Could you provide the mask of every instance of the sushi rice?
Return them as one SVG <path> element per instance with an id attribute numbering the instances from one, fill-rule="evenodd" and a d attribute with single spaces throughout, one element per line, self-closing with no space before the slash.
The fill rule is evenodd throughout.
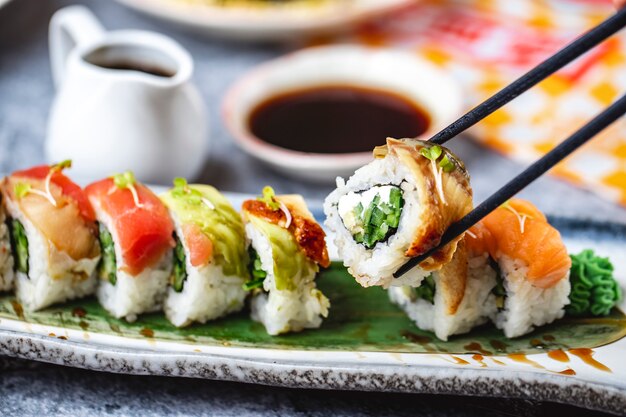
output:
<path id="1" fill-rule="evenodd" d="M 259 255 L 261 262 L 262 268 L 267 274 L 263 284 L 263 291 L 257 290 L 251 301 L 251 313 L 253 320 L 260 322 L 264 325 L 268 334 L 275 335 L 287 332 L 296 332 L 304 329 L 317 328 L 322 324 L 323 318 L 327 317 L 330 304 L 327 298 L 316 288 L 315 278 L 318 267 L 313 261 L 307 261 L 308 265 L 300 269 L 298 276 L 291 277 L 294 286 L 294 290 L 279 290 L 276 286 L 273 249 L 269 239 L 251 222 L 246 224 L 246 234 L 252 246 Z"/>
<path id="2" fill-rule="evenodd" d="M 489 265 L 487 255 L 474 257 L 468 260 L 468 277 L 462 302 L 454 314 L 448 314 L 446 301 L 446 297 L 443 291 L 437 291 L 439 279 L 439 272 L 432 272 L 435 284 L 435 294 L 433 304 L 429 301 L 415 296 L 414 287 L 390 287 L 388 291 L 390 300 L 399 306 L 420 329 L 434 332 L 439 339 L 446 341 L 452 335 L 466 333 L 476 326 L 483 324 L 496 312 L 495 296 L 491 292 L 496 283 L 495 272 Z"/>
<path id="3" fill-rule="evenodd" d="M 115 285 L 105 278 L 99 279 L 99 285 L 97 291 L 97 297 L 101 305 L 113 316 L 117 318 L 123 318 L 130 322 L 134 322 L 139 314 L 158 311 L 162 308 L 172 267 L 173 257 L 172 251 L 168 250 L 159 261 L 152 266 L 146 268 L 138 274 L 133 276 L 126 272 L 122 260 L 122 252 L 113 222 L 109 216 L 93 198 L 91 201 L 98 220 L 112 236 L 115 250 L 115 256 L 117 261 L 116 280 Z"/>
<path id="4" fill-rule="evenodd" d="M 99 261 L 100 257 L 75 260 L 65 253 L 56 249 L 25 215 L 21 211 L 16 203 L 8 197 L 5 202 L 8 216 L 12 219 L 19 221 L 24 228 L 28 243 L 28 274 L 18 271 L 16 273 L 16 294 L 18 299 L 27 310 L 34 311 L 44 308 L 50 305 L 93 294 L 96 287 L 96 267 Z"/>
<path id="5" fill-rule="evenodd" d="M 182 244 L 185 254 L 185 263 L 187 275 L 181 292 L 176 292 L 170 285 L 164 307 L 165 313 L 170 322 L 176 326 L 180 327 L 188 325 L 195 321 L 201 323 L 218 318 L 231 313 L 239 311 L 244 307 L 247 291 L 243 288 L 246 278 L 235 275 L 226 275 L 222 266 L 213 262 L 197 267 L 191 264 L 191 254 L 187 245 Z M 175 225 L 176 233 L 182 240 L 183 232 L 182 223 L 174 210 L 169 210 Z"/>
<path id="6" fill-rule="evenodd" d="M 546 289 L 534 286 L 526 279 L 528 268 L 522 261 L 503 256 L 499 260 L 499 265 L 503 275 L 503 283 L 507 294 L 505 300 L 504 308 L 499 311 L 495 309 L 491 315 L 492 320 L 496 326 L 504 331 L 506 337 L 511 338 L 517 337 L 531 332 L 535 327 L 544 325 L 563 317 L 565 313 L 564 307 L 569 303 L 570 286 L 569 273 L 554 286 Z"/>

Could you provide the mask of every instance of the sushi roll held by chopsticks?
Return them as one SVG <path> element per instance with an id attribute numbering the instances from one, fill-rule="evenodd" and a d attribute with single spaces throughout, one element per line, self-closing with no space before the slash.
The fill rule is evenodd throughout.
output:
<path id="1" fill-rule="evenodd" d="M 2 193 L 0 191 L 0 291 L 8 291 L 12 289 L 14 280 L 13 259 L 11 252 L 11 248 L 9 230 L 6 221 L 5 207 L 4 206 Z"/>
<path id="2" fill-rule="evenodd" d="M 174 266 L 164 307 L 167 318 L 175 325 L 180 327 L 188 325 L 195 321 L 202 323 L 242 309 L 248 292 L 243 287 L 245 282 L 249 280 L 248 259 L 244 227 L 241 217 L 230 204 L 227 199 L 214 188 L 207 185 L 188 185 L 185 179 L 179 178 L 174 181 L 174 188 L 159 196 L 168 208 L 175 225 L 176 243 Z"/>
<path id="3" fill-rule="evenodd" d="M 418 287 L 425 278 L 451 260 L 460 237 L 455 240 L 400 278 L 394 280 L 393 273 L 411 258 L 424 253 L 438 244 L 441 237 L 451 224 L 460 219 L 472 209 L 472 193 L 468 175 L 462 162 L 447 149 L 424 141 L 410 140 L 398 140 L 389 138 L 385 146 L 377 147 L 374 151 L 375 160 L 356 171 L 348 181 L 337 178 L 337 188 L 326 198 L 324 209 L 327 216 L 326 225 L 331 232 L 345 266 L 362 286 L 407 286 Z"/>
<path id="4" fill-rule="evenodd" d="M 5 178 L 2 187 L 13 249 L 14 266 L 16 273 L 17 298 L 27 310 L 35 311 L 56 303 L 92 294 L 96 288 L 95 270 L 100 258 L 100 251 L 97 239 L 97 229 L 94 212 L 82 189 L 61 172 L 72 165 L 69 160 L 56 165 L 35 167 L 24 171 L 18 171 Z"/>
<path id="5" fill-rule="evenodd" d="M 154 193 L 136 180 L 131 172 L 126 172 L 93 183 L 86 188 L 86 192 L 95 211 L 99 226 L 99 238 L 102 251 L 102 260 L 98 268 L 100 281 L 97 293 L 98 298 L 103 307 L 114 317 L 134 321 L 138 314 L 161 310 L 172 268 L 174 241 L 173 237 L 174 227 L 166 207 Z"/>
<path id="6" fill-rule="evenodd" d="M 265 187 L 261 198 L 245 201 L 241 210 L 249 243 L 251 278 L 245 287 L 253 292 L 251 306 L 253 319 L 263 324 L 270 335 L 299 331 L 308 328 L 318 328 L 328 313 L 330 303 L 321 291 L 316 288 L 315 278 L 320 266 L 327 267 L 330 263 L 325 242 L 325 234 L 308 209 L 302 197 L 298 195 L 288 195 L 276 196 L 270 187 Z"/>

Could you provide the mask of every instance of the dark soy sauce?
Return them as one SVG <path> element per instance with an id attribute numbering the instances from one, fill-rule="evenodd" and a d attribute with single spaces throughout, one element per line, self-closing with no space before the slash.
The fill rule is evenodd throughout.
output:
<path id="1" fill-rule="evenodd" d="M 155 65 L 143 63 L 138 63 L 130 61 L 108 61 L 104 62 L 97 62 L 93 64 L 103 68 L 114 70 L 127 70 L 141 72 L 160 77 L 171 77 L 175 74 L 172 71 L 159 67 Z"/>
<path id="2" fill-rule="evenodd" d="M 384 144 L 387 137 L 401 138 L 418 136 L 428 129 L 430 122 L 430 116 L 412 101 L 400 95 L 388 91 L 340 85 L 318 87 L 294 91 L 274 96 L 256 106 L 251 113 L 248 123 L 251 131 L 255 136 L 268 143 L 296 151 L 316 153 L 337 153 L 370 152 L 376 146 Z"/>

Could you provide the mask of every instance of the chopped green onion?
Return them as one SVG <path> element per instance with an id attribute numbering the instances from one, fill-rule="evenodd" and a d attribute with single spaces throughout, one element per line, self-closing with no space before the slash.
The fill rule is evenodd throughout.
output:
<path id="1" fill-rule="evenodd" d="M 404 202 L 400 188 L 396 187 L 390 190 L 388 203 L 382 203 L 380 194 L 376 194 L 366 209 L 360 202 L 353 210 L 358 225 L 357 232 L 353 234 L 353 239 L 358 243 L 362 244 L 369 249 L 373 248 L 378 242 L 383 241 L 395 232 L 399 224 L 400 217 Z"/>
<path id="2" fill-rule="evenodd" d="M 570 274 L 571 289 L 570 296 L 570 304 L 566 307 L 566 311 L 569 315 L 578 316 L 588 315 L 599 316 L 608 315 L 613 307 L 622 299 L 622 291 L 618 283 L 613 276 L 613 266 L 608 258 L 596 256 L 593 250 L 587 249 L 576 255 L 570 255 L 572 262 Z"/>

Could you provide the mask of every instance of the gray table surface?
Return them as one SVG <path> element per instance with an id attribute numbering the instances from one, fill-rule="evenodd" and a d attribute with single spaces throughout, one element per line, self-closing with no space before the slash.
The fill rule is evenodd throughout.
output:
<path id="1" fill-rule="evenodd" d="M 419 395 L 373 394 L 294 390 L 209 381 L 115 375 L 37 364 L 5 358 L 0 361 L 0 409 L 3 415 L 75 415 L 294 415 L 319 416 L 333 414 L 338 416 L 389 415 L 469 416 L 479 414 L 487 416 L 513 415 L 534 416 L 559 414 L 588 415 L 584 411 L 566 406 L 526 401 Z M 99 17 L 108 29 L 139 28 L 159 31 L 173 37 L 191 52 L 195 61 L 194 80 L 199 87 L 209 108 L 211 151 L 200 179 L 226 191 L 257 193 L 264 184 L 271 184 L 280 192 L 298 192 L 310 199 L 322 199 L 330 191 L 331 185 L 314 185 L 295 181 L 273 172 L 240 151 L 232 142 L 219 117 L 220 102 L 229 85 L 256 64 L 284 53 L 290 47 L 271 45 L 246 45 L 199 37 L 128 10 L 112 1 L 75 1 L 15 0 L 0 10 L 0 173 L 44 162 L 42 145 L 45 137 L 47 117 L 54 93 L 48 62 L 47 25 L 53 12 L 66 4 L 86 3 Z M 545 176 L 522 193 L 523 197 L 531 199 L 548 213 L 626 223 L 626 210 L 560 181 Z M 468 138 L 460 138 L 451 146 L 465 161 L 471 174 L 476 200 L 480 201 L 523 167 L 475 144 Z"/>

